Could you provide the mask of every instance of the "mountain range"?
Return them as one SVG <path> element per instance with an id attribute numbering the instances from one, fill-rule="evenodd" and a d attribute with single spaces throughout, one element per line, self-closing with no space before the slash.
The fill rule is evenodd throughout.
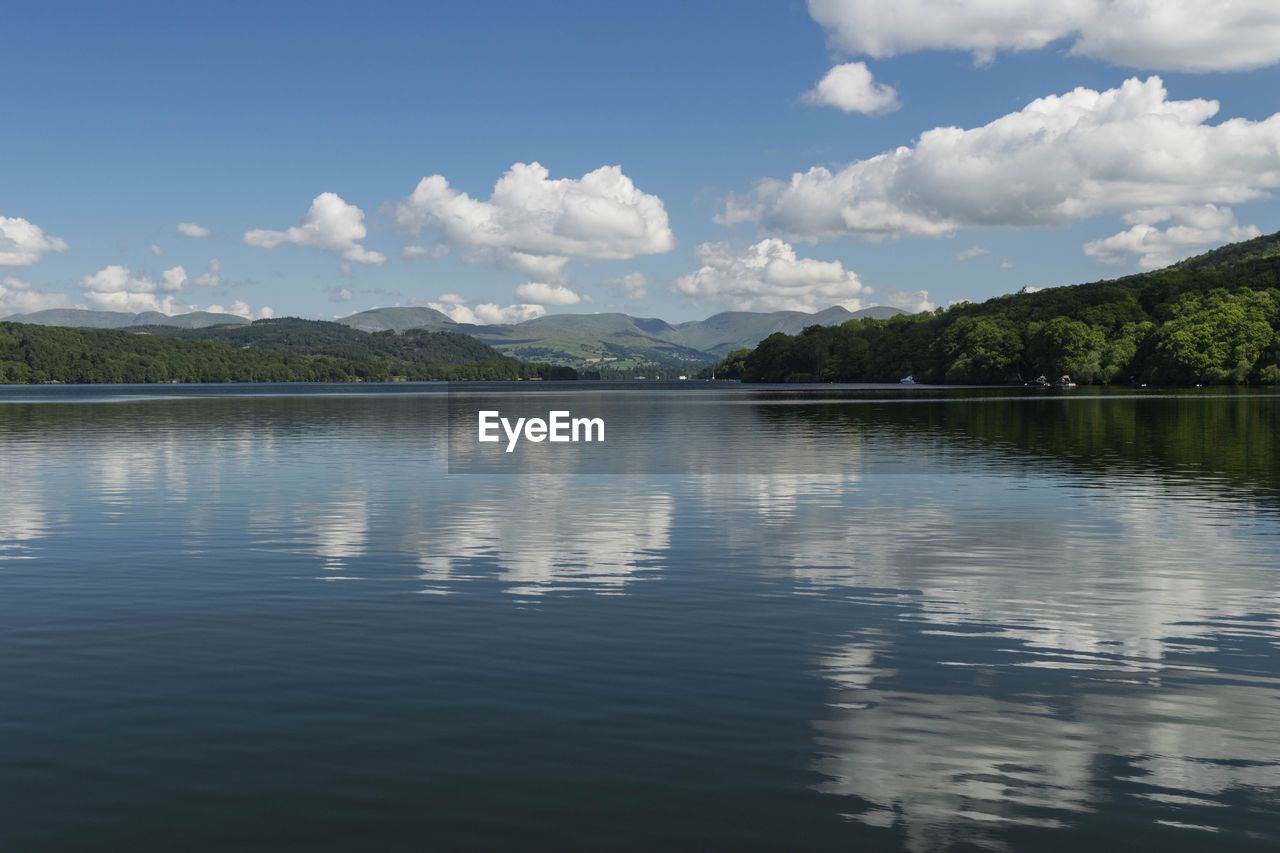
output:
<path id="1" fill-rule="evenodd" d="M 619 313 L 549 315 L 510 325 L 476 325 L 455 323 L 442 313 L 430 308 L 380 308 L 358 313 L 336 321 L 365 331 L 401 331 L 412 328 L 459 331 L 472 336 L 505 354 L 526 360 L 579 367 L 597 365 L 618 369 L 632 369 L 649 365 L 677 367 L 716 361 L 736 349 L 752 347 L 774 332 L 794 334 L 812 325 L 829 326 L 864 317 L 883 319 L 903 313 L 900 309 L 879 306 L 855 311 L 836 306 L 814 313 L 797 311 L 757 312 L 740 311 L 719 313 L 703 320 L 672 324 L 657 318 L 641 318 Z"/>
<path id="2" fill-rule="evenodd" d="M 100 328 L 115 329 L 146 326 L 164 326 L 188 329 L 225 325 L 247 325 L 250 320 L 237 315 L 221 313 L 197 312 L 175 315 L 167 315 L 156 311 L 137 313 L 106 311 L 70 308 L 66 309 L 50 309 L 5 317 L 0 320 L 37 325 L 77 328 Z"/>
<path id="3" fill-rule="evenodd" d="M 756 312 L 740 311 L 719 313 L 703 320 L 671 324 L 658 318 L 641 318 L 619 313 L 549 315 L 511 325 L 477 325 L 456 323 L 443 313 L 425 306 L 370 309 L 338 320 L 340 324 L 368 333 L 417 329 L 464 333 L 490 346 L 506 356 L 579 368 L 595 366 L 620 370 L 633 370 L 650 366 L 673 369 L 688 368 L 717 361 L 733 350 L 752 347 L 774 332 L 795 334 L 812 325 L 831 326 L 862 317 L 885 319 L 905 312 L 889 307 L 873 307 L 853 312 L 838 305 L 813 314 L 799 311 Z M 15 322 L 82 328 L 122 328 L 154 326 L 194 329 L 248 324 L 246 319 L 233 315 L 202 312 L 172 316 L 151 312 L 139 314 L 78 309 L 54 309 L 3 318 Z"/>

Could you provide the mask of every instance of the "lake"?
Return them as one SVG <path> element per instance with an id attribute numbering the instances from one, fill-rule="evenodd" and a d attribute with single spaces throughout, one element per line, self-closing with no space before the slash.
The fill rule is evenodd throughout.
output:
<path id="1" fill-rule="evenodd" d="M 817 849 L 884 850 L 1277 849 L 1280 828 L 1280 394 L 1254 390 L 1024 392 L 986 389 L 530 383 L 508 386 L 0 387 L 0 849 L 19 850 Z M 567 405 L 601 414 L 611 431 L 603 447 L 475 474 L 449 412 L 479 394 L 513 407 Z"/>

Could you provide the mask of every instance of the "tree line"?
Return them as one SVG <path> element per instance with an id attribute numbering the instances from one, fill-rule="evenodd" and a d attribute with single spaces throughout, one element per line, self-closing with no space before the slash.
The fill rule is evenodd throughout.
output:
<path id="1" fill-rule="evenodd" d="M 67 328 L 0 322 L 0 383 L 151 383 L 310 382 L 562 379 L 577 378 L 571 368 L 522 362 L 508 357 L 464 334 L 449 332 L 366 333 L 337 324 L 288 318 L 260 321 L 248 326 L 193 330 L 153 327 L 128 330 Z"/>
<path id="2" fill-rule="evenodd" d="M 761 381 L 895 382 L 909 374 L 921 382 L 956 384 L 1007 384 L 1068 375 L 1081 384 L 1280 384 L 1280 235 L 1271 235 L 1220 249 L 1158 271 L 1115 280 L 1006 295 L 979 304 L 963 303 L 944 309 L 881 320 L 853 320 L 836 327 L 809 327 L 797 335 L 773 334 L 754 348 L 736 351 L 714 368 L 716 377 Z"/>

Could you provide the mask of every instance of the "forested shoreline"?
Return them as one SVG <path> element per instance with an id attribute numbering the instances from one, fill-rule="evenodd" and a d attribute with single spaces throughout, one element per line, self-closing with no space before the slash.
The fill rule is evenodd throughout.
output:
<path id="1" fill-rule="evenodd" d="M 572 369 L 514 360 L 467 336 L 450 332 L 365 333 L 330 323 L 290 319 L 261 321 L 249 326 L 193 330 L 152 327 L 128 330 L 65 328 L 0 321 L 0 384 L 55 383 L 78 384 L 136 383 L 316 382 L 468 380 L 575 379 Z"/>
<path id="2" fill-rule="evenodd" d="M 715 368 L 715 377 L 756 381 L 894 382 L 911 375 L 921 382 L 948 384 L 1008 384 L 1067 375 L 1081 384 L 1280 384 L 1280 235 L 1270 235 L 1219 249 L 1161 270 L 1120 279 L 1006 295 L 979 304 L 964 303 L 944 309 L 881 320 L 856 320 L 832 327 L 813 326 L 796 335 L 772 334 L 754 349 L 734 351 Z"/>

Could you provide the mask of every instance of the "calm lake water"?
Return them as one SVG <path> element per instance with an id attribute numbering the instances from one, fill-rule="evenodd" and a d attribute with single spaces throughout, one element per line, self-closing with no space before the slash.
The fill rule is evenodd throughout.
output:
<path id="1" fill-rule="evenodd" d="M 497 389 L 516 405 L 559 399 L 603 413 L 627 473 L 545 474 L 525 462 L 511 475 L 452 473 L 446 397 L 438 387 L 4 388 L 0 398 L 0 850 L 820 849 L 825 850 L 1273 850 L 1280 846 L 1280 396 L 1263 392 L 1009 392 L 884 388 L 700 386 L 647 390 L 585 383 L 579 386 Z"/>

